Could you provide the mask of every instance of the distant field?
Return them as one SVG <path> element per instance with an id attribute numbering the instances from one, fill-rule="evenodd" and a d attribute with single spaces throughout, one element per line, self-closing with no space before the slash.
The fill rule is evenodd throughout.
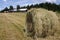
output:
<path id="1" fill-rule="evenodd" d="M 22 12 L 18 13 L 0 13 L 0 40 L 26 40 L 24 36 L 24 34 L 23 30 L 25 26 L 26 13 Z M 60 21 L 60 14 L 57 14 L 57 15 L 59 18 Z M 54 40 L 52 39 L 46 39 L 49 40 Z M 43 40 L 45 39 L 41 39 L 39 40 Z M 60 38 L 60 33 L 59 36 Z M 58 40 L 60 40 L 59 38 Z"/>

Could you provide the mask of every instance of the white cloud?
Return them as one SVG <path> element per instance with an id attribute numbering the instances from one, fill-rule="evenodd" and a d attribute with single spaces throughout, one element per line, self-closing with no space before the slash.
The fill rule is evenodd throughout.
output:
<path id="1" fill-rule="evenodd" d="M 8 0 L 3 0 L 5 2 Z"/>
<path id="2" fill-rule="evenodd" d="M 56 0 L 46 0 L 47 2 L 51 2 L 54 3 L 52 2 L 56 3 Z"/>

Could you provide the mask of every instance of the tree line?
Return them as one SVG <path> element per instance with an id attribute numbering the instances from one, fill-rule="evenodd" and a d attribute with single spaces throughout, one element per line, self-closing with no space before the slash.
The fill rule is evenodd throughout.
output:
<path id="1" fill-rule="evenodd" d="M 10 6 L 8 7 L 10 8 L 6 7 L 2 10 L 0 11 L 2 12 L 6 11 L 13 12 L 11 11 L 15 9 L 12 5 Z M 19 11 L 20 7 L 20 5 L 17 5 L 17 9 L 16 7 L 17 13 Z"/>
<path id="2" fill-rule="evenodd" d="M 19 6 L 21 5 L 17 5 L 17 9 L 16 7 L 17 11 L 18 12 L 20 8 L 27 8 L 28 10 L 32 8 L 43 8 L 49 10 L 51 10 L 55 12 L 56 11 L 60 12 L 60 5 L 58 5 L 54 3 L 44 2 L 46 3 L 42 3 L 33 5 L 33 4 L 21 7 Z M 10 13 L 12 9 L 13 11 L 14 7 L 11 5 L 8 10 L 8 7 L 4 8 L 2 11 L 2 12 L 5 11 L 10 11 Z"/>
<path id="3" fill-rule="evenodd" d="M 42 3 L 33 5 L 33 3 L 30 7 L 28 4 L 27 8 L 29 9 L 34 8 L 42 8 L 53 11 L 55 12 L 56 11 L 60 12 L 60 4 L 58 5 L 54 3 L 50 3 L 46 2 L 47 3 Z"/>

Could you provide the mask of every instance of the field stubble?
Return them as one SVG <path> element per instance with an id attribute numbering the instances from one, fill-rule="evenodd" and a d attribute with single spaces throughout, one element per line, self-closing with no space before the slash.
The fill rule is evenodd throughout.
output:
<path id="1" fill-rule="evenodd" d="M 25 40 L 26 39 L 24 35 L 23 28 L 24 30 L 25 24 L 26 13 L 0 13 L 0 40 Z M 44 38 L 39 38 L 39 40 L 60 40 L 60 33 L 58 31 L 58 35 L 55 37 L 49 37 L 42 39 Z M 59 18 L 60 21 L 60 14 L 57 14 Z M 31 39 L 29 40 L 33 40 L 31 38 L 27 38 L 28 39 L 27 40 Z"/>

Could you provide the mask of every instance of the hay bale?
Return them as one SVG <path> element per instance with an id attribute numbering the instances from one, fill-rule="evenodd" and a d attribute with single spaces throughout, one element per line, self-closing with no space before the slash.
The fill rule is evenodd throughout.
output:
<path id="1" fill-rule="evenodd" d="M 39 9 L 33 8 L 35 9 L 32 9 L 27 13 L 26 18 L 26 25 L 27 35 L 31 37 L 43 37 L 44 38 L 48 36 L 51 36 L 52 35 L 53 37 L 56 32 L 59 26 L 59 23 L 58 18 L 54 12 L 48 11 L 44 9 Z"/>

